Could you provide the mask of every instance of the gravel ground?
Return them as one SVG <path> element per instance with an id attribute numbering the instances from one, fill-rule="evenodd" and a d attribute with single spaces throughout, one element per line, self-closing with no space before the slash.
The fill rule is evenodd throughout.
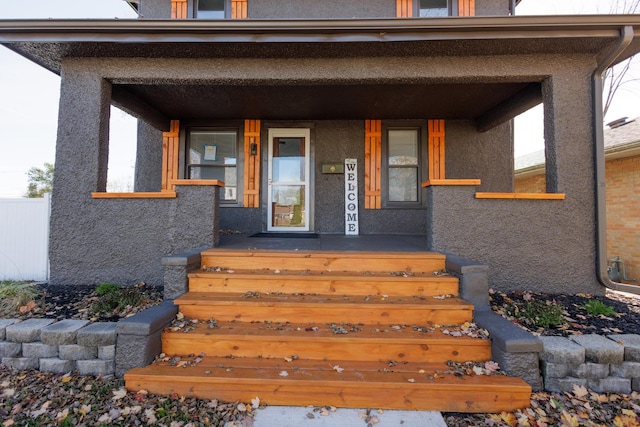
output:
<path id="1" fill-rule="evenodd" d="M 253 426 L 253 414 L 259 411 L 260 402 L 228 403 L 175 396 L 160 396 L 143 393 L 126 393 L 121 379 L 84 376 L 75 373 L 51 374 L 34 371 L 16 372 L 0 365 L 0 418 L 3 426 L 121 426 L 154 425 L 173 427 L 188 426 Z M 572 393 L 533 393 L 530 408 L 512 413 L 494 414 L 443 414 L 448 426 L 630 426 L 640 426 L 640 394 L 624 395 L 601 395 L 579 387 Z M 553 295 L 530 293 L 507 293 L 493 292 L 491 296 L 495 310 L 524 328 L 528 325 L 525 318 L 506 314 L 504 307 L 509 304 L 521 307 L 529 300 L 552 301 L 562 304 L 566 323 L 559 328 L 532 329 L 532 333 L 564 336 L 574 333 L 640 333 L 640 298 L 609 292 L 605 297 Z M 40 317 L 86 319 L 97 321 L 115 321 L 157 303 L 162 297 L 162 288 L 145 288 L 148 298 L 138 307 L 130 307 L 101 315 L 92 314 L 91 307 L 98 297 L 91 286 L 56 287 L 43 285 L 44 297 L 28 312 L 14 314 L 19 318 Z M 614 308 L 616 316 L 595 316 L 587 314 L 583 307 L 586 301 L 597 299 Z"/>

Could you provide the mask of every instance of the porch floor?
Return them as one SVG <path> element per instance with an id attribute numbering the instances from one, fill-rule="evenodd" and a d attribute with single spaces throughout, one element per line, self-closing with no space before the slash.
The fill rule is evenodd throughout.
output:
<path id="1" fill-rule="evenodd" d="M 302 238 L 278 237 L 275 232 L 273 237 L 253 237 L 249 234 L 221 235 L 219 247 L 227 249 L 247 249 L 298 250 L 328 250 L 351 251 L 397 251 L 416 252 L 427 251 L 427 239 L 425 235 L 389 235 L 383 234 L 350 236 L 339 234 L 318 234 L 316 238 Z"/>

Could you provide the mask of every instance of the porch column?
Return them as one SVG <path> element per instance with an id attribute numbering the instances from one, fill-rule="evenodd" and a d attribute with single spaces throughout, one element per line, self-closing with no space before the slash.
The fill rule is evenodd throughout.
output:
<path id="1" fill-rule="evenodd" d="M 154 192 L 161 191 L 162 171 L 163 133 L 159 130 L 141 120 L 138 120 L 137 133 L 137 148 L 135 169 L 134 192 Z"/>
<path id="2" fill-rule="evenodd" d="M 544 126 L 546 173 L 546 192 L 551 193 L 566 193 L 568 202 L 577 198 L 589 207 L 593 207 L 593 195 L 591 190 L 594 184 L 592 137 L 591 92 L 590 71 L 586 66 L 581 73 L 558 73 L 545 80 L 542 85 L 542 91 L 544 106 Z"/>
<path id="3" fill-rule="evenodd" d="M 80 203 L 91 198 L 91 191 L 106 191 L 108 157 L 109 128 L 111 93 L 111 84 L 94 73 L 83 71 L 75 60 L 67 60 L 62 63 L 61 84 L 53 195 L 54 207 L 64 204 L 68 206 Z"/>

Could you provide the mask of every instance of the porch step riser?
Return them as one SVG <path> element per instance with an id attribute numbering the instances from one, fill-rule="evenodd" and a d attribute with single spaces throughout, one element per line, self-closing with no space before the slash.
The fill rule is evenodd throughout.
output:
<path id="1" fill-rule="evenodd" d="M 246 292 L 273 293 L 277 292 L 290 293 L 313 293 L 327 295 L 380 296 L 384 295 L 429 297 L 441 295 L 458 295 L 458 280 L 454 277 L 430 278 L 404 278 L 392 277 L 383 279 L 378 277 L 354 277 L 342 279 L 334 279 L 321 276 L 309 276 L 277 277 L 273 274 L 269 277 L 250 275 L 243 277 L 231 274 L 227 275 L 208 275 L 204 273 L 196 273 L 189 276 L 189 292 L 211 292 L 215 293 L 232 292 Z"/>
<path id="2" fill-rule="evenodd" d="M 503 387 L 489 384 L 466 384 L 462 381 L 456 382 L 421 384 L 411 383 L 407 381 L 400 383 L 383 383 L 334 381 L 315 383 L 302 374 L 302 379 L 245 379 L 204 374 L 186 379 L 176 375 L 171 376 L 171 372 L 178 373 L 182 369 L 172 367 L 166 375 L 147 378 L 133 370 L 126 375 L 127 385 L 131 391 L 143 389 L 152 393 L 191 396 L 209 399 L 214 395 L 219 400 L 249 402 L 257 396 L 265 403 L 269 405 L 323 406 L 330 405 L 349 408 L 372 408 L 410 410 L 432 410 L 458 412 L 497 412 L 506 411 L 529 406 L 530 388 L 521 385 L 503 381 Z"/>
<path id="3" fill-rule="evenodd" d="M 450 360 L 459 361 L 488 361 L 491 357 L 490 342 L 478 340 L 474 342 L 461 340 L 433 341 L 426 340 L 409 343 L 394 342 L 390 339 L 373 340 L 342 338 L 338 336 L 333 339 L 301 339 L 297 337 L 278 338 L 254 336 L 199 336 L 196 344 L 195 337 L 189 337 L 189 334 L 164 334 L 162 340 L 163 352 L 169 355 L 182 355 L 203 353 L 210 357 L 254 357 L 284 359 L 286 357 L 296 356 L 302 359 L 377 362 L 394 360 L 399 362 L 444 363 Z"/>
<path id="4" fill-rule="evenodd" d="M 275 305 L 270 307 L 258 307 L 248 304 L 244 306 L 238 305 L 231 306 L 201 305 L 186 305 L 180 304 L 179 309 L 187 318 L 206 320 L 213 318 L 220 321 L 262 322 L 267 320 L 272 322 L 321 323 L 346 323 L 376 325 L 403 324 L 414 325 L 449 325 L 460 324 L 472 321 L 472 311 L 468 308 L 426 309 L 411 309 L 401 306 L 388 306 L 383 309 L 353 306 L 327 307 L 284 307 Z"/>
<path id="5" fill-rule="evenodd" d="M 220 267 L 225 269 L 252 270 L 267 269 L 271 270 L 290 271 L 373 272 L 409 271 L 430 273 L 444 269 L 445 257 L 439 254 L 422 253 L 418 256 L 414 253 L 395 253 L 373 252 L 360 253 L 338 252 L 306 252 L 300 251 L 284 253 L 272 251 L 243 251 L 226 252 L 218 250 L 204 251 L 201 256 L 201 265 L 208 267 Z"/>

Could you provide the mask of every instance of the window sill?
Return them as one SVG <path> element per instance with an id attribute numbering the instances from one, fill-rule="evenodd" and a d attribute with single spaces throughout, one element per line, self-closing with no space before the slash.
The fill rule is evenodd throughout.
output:
<path id="1" fill-rule="evenodd" d="M 429 180 L 422 183 L 422 187 L 425 188 L 431 186 L 477 186 L 481 185 L 481 179 L 435 179 L 433 180 Z"/>
<path id="2" fill-rule="evenodd" d="M 475 199 L 511 199 L 534 200 L 565 200 L 565 194 L 561 193 L 501 193 L 479 192 L 475 192 Z"/>
<path id="3" fill-rule="evenodd" d="M 173 198 L 177 197 L 176 191 L 162 191 L 160 192 L 92 192 L 91 194 L 93 199 L 152 199 Z"/>

